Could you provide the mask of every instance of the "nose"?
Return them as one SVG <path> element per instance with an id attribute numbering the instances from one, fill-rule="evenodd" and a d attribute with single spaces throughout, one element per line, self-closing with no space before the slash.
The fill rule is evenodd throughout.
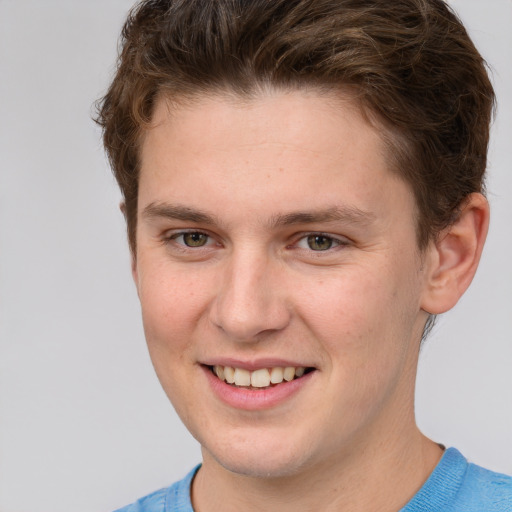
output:
<path id="1" fill-rule="evenodd" d="M 283 271 L 278 262 L 273 262 L 269 256 L 243 253 L 234 254 L 225 265 L 223 272 L 219 273 L 218 291 L 210 309 L 211 320 L 225 335 L 237 342 L 253 342 L 261 340 L 263 336 L 282 330 L 290 323 L 290 309 L 286 299 L 286 291 L 281 279 Z"/>

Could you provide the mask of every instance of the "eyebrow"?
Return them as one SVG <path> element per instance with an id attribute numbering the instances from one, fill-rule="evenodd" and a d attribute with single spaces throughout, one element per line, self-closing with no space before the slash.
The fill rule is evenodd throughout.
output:
<path id="1" fill-rule="evenodd" d="M 272 228 L 296 225 L 301 224 L 308 224 L 328 222 L 340 222 L 358 225 L 367 225 L 373 222 L 376 218 L 375 214 L 365 211 L 353 206 L 337 206 L 323 209 L 308 211 L 300 211 L 283 214 L 278 214 L 271 217 L 269 225 Z M 142 216 L 149 219 L 160 218 L 190 222 L 209 225 L 220 225 L 221 221 L 215 216 L 201 210 L 179 205 L 174 205 L 166 203 L 151 203 L 143 209 Z"/>
<path id="2" fill-rule="evenodd" d="M 211 225 L 218 224 L 216 217 L 202 211 L 179 205 L 173 205 L 165 203 L 151 203 L 142 210 L 142 217 L 150 219 L 159 218 L 165 218 L 173 220 L 178 220 Z"/>
<path id="3" fill-rule="evenodd" d="M 271 221 L 271 226 L 276 227 L 300 224 L 309 224 L 327 222 L 340 222 L 359 225 L 367 225 L 374 221 L 376 217 L 372 212 L 365 211 L 353 206 L 345 206 L 341 207 L 331 207 L 324 209 L 302 212 L 293 212 L 285 214 L 280 214 L 273 217 Z"/>

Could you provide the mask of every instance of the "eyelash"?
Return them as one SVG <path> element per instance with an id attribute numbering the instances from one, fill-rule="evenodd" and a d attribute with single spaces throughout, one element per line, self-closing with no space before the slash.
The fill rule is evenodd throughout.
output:
<path id="1" fill-rule="evenodd" d="M 327 253 L 331 253 L 335 250 L 349 245 L 351 243 L 346 239 L 338 238 L 326 233 L 318 232 L 301 233 L 300 236 L 296 237 L 294 242 L 286 247 L 288 249 L 295 249 L 319 255 Z M 165 244 L 173 243 L 174 247 L 182 251 L 187 251 L 206 248 L 212 245 L 213 237 L 209 234 L 205 232 L 197 230 L 191 230 L 187 231 L 180 231 L 167 236 L 163 239 Z M 189 234 L 203 236 L 207 237 L 205 244 L 195 246 L 187 245 L 184 241 L 180 243 L 177 239 L 184 237 Z M 325 249 L 320 249 L 316 250 L 309 247 L 300 247 L 299 243 L 303 241 L 309 246 L 310 238 L 321 238 L 330 243 L 330 246 Z"/>

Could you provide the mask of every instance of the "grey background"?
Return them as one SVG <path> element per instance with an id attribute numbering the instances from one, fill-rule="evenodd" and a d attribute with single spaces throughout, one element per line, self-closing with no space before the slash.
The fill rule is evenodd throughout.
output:
<path id="1" fill-rule="evenodd" d="M 135 291 L 131 279 L 122 217 L 118 210 L 119 196 L 100 145 L 100 131 L 90 119 L 93 101 L 104 92 L 114 65 L 117 36 L 131 0 L 0 0 L 0 512 L 67 512 L 110 511 L 179 478 L 200 460 L 199 448 L 182 427 L 153 374 L 144 342 Z M 459 0 L 453 2 L 492 69 L 500 105 L 491 144 L 488 188 L 492 211 L 492 225 L 481 267 L 469 292 L 452 312 L 442 317 L 421 356 L 417 396 L 417 413 L 420 427 L 436 441 L 459 447 L 471 460 L 496 470 L 512 473 L 512 269 L 512 180 L 510 148 L 512 141 L 512 69 L 508 60 L 512 50 L 512 2 L 508 0 Z"/>

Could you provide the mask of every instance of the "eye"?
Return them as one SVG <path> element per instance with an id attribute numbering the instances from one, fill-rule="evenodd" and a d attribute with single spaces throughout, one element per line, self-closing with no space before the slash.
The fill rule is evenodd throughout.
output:
<path id="1" fill-rule="evenodd" d="M 310 234 L 305 236 L 298 241 L 297 246 L 302 249 L 305 249 L 317 252 L 324 252 L 337 247 L 341 245 L 347 245 L 343 241 L 327 235 L 319 233 Z"/>
<path id="2" fill-rule="evenodd" d="M 178 244 L 193 248 L 202 247 L 208 244 L 211 238 L 206 234 L 201 232 L 183 232 L 181 233 L 177 233 L 171 236 L 170 239 L 176 241 Z"/>
<path id="3" fill-rule="evenodd" d="M 333 245 L 334 242 L 332 238 L 322 235 L 309 235 L 306 240 L 307 240 L 307 244 L 309 248 L 315 251 L 324 251 L 330 249 Z"/>

